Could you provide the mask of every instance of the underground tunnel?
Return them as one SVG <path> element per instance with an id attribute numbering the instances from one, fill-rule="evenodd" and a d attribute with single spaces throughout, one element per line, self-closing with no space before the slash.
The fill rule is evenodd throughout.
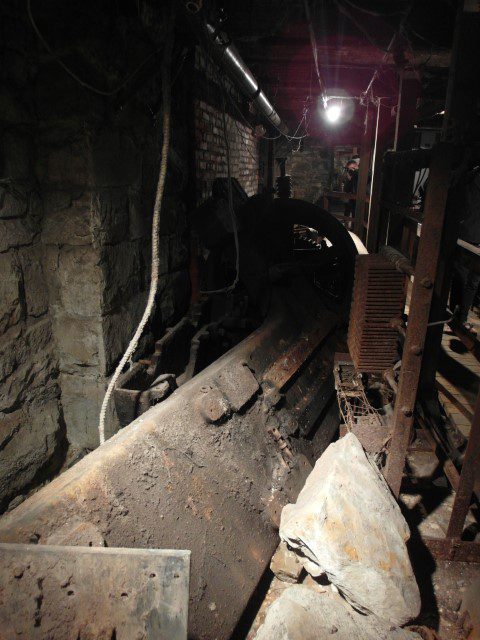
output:
<path id="1" fill-rule="evenodd" d="M 3 0 L 0 6 L 0 303 L 0 639 L 5 640 L 313 640 L 327 638 L 456 640 L 480 637 L 480 399 L 480 294 L 480 79 L 475 67 L 480 8 L 474 0 L 223 0 L 69 0 Z"/>

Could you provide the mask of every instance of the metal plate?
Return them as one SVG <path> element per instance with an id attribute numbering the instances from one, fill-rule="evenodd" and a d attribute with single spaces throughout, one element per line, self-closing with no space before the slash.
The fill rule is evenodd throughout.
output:
<path id="1" fill-rule="evenodd" d="M 4 544 L 0 545 L 0 639 L 5 640 L 24 638 L 30 640 L 154 640 L 187 640 L 187 624 L 190 552 L 173 550 L 104 548 L 65 546 Z"/>

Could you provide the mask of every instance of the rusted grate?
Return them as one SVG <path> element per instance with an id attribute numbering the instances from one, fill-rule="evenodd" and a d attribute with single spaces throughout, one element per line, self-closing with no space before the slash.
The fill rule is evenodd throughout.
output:
<path id="1" fill-rule="evenodd" d="M 389 262 L 379 255 L 359 255 L 356 260 L 354 288 L 350 316 L 348 339 L 349 350 L 357 371 L 371 373 L 380 373 L 390 368 L 398 358 L 397 346 L 398 334 L 391 324 L 392 319 L 401 317 L 405 304 L 404 275 Z"/>

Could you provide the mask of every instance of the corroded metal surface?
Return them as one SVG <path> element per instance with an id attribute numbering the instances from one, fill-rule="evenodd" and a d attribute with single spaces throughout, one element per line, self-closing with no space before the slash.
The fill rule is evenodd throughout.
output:
<path id="1" fill-rule="evenodd" d="M 198 638 L 228 638 L 236 624 L 268 563 L 277 543 L 276 524 L 282 505 L 295 499 L 310 469 L 295 438 L 286 436 L 284 426 L 287 415 L 293 423 L 296 418 L 281 393 L 276 407 L 266 402 L 260 384 L 266 371 L 286 351 L 291 351 L 297 343 L 297 337 L 315 334 L 323 321 L 324 308 L 312 300 L 311 290 L 297 285 L 272 302 L 272 312 L 263 326 L 243 342 L 180 388 L 161 404 L 154 407 L 13 511 L 0 521 L 0 540 L 7 541 L 48 543 L 49 536 L 77 516 L 99 528 L 108 546 L 131 547 L 184 548 L 192 551 L 192 567 L 190 597 L 190 636 Z M 302 386 L 301 371 L 288 387 Z M 271 435 L 273 426 L 283 436 L 280 442 Z M 292 458 L 285 463 L 284 441 Z"/>
<path id="2" fill-rule="evenodd" d="M 172 550 L 108 549 L 102 548 L 13 544 L 0 544 L 0 637 L 4 640 L 27 638 L 31 640 L 134 640 L 187 640 L 189 568 L 189 552 Z"/>
<path id="3" fill-rule="evenodd" d="M 355 246 L 341 224 L 312 204 L 289 200 L 260 211 L 250 200 L 251 208 L 243 211 L 244 226 L 240 231 L 241 256 L 240 275 L 251 302 L 262 312 L 263 324 L 246 338 L 65 473 L 0 520 L 0 541 L 48 543 L 78 519 L 95 527 L 99 539 L 110 547 L 179 548 L 191 550 L 189 638 L 222 640 L 230 637 L 267 567 L 278 542 L 277 529 L 282 506 L 296 499 L 314 460 L 325 450 L 338 426 L 338 414 L 330 402 L 333 355 L 345 337 L 341 325 L 348 305 Z M 292 261 L 293 225 L 299 223 L 322 231 L 334 247 L 334 280 L 341 286 L 333 289 L 329 270 L 321 264 L 315 272 L 298 270 L 272 283 L 267 275 L 272 265 Z M 325 276 L 326 288 L 319 290 L 319 276 Z M 281 373 L 269 381 L 267 371 Z M 317 411 L 307 411 L 309 403 Z"/>
<path id="4" fill-rule="evenodd" d="M 351 309 L 348 340 L 350 354 L 357 370 L 363 372 L 380 373 L 394 365 L 398 357 L 398 335 L 391 323 L 402 316 L 405 302 L 404 276 L 386 259 L 377 255 L 362 255 L 357 257 L 355 269 L 355 282 Z"/>

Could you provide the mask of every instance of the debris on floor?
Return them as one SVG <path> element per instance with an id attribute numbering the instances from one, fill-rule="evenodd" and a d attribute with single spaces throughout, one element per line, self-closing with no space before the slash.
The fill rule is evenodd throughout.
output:
<path id="1" fill-rule="evenodd" d="M 420 613 L 420 596 L 405 544 L 410 534 L 408 526 L 382 475 L 366 455 L 357 437 L 350 433 L 329 446 L 317 462 L 295 504 L 286 505 L 281 513 L 280 538 L 299 553 L 299 558 L 305 569 L 314 577 L 325 575 L 351 605 L 363 613 L 371 613 L 397 626 L 404 625 Z"/>
<path id="2" fill-rule="evenodd" d="M 258 631 L 255 640 L 320 640 L 334 636 L 335 640 L 383 640 L 387 638 L 394 640 L 420 640 L 421 636 L 417 633 L 395 627 L 373 615 L 365 616 L 349 606 L 341 596 L 328 589 L 319 587 L 315 589 L 304 585 L 293 585 L 284 590 L 280 597 L 270 606 L 263 624 Z"/>
<path id="3" fill-rule="evenodd" d="M 279 580 L 292 583 L 297 583 L 303 570 L 303 566 L 300 562 L 296 553 L 290 549 L 284 541 L 281 541 L 271 561 L 270 566 L 271 570 Z"/>

